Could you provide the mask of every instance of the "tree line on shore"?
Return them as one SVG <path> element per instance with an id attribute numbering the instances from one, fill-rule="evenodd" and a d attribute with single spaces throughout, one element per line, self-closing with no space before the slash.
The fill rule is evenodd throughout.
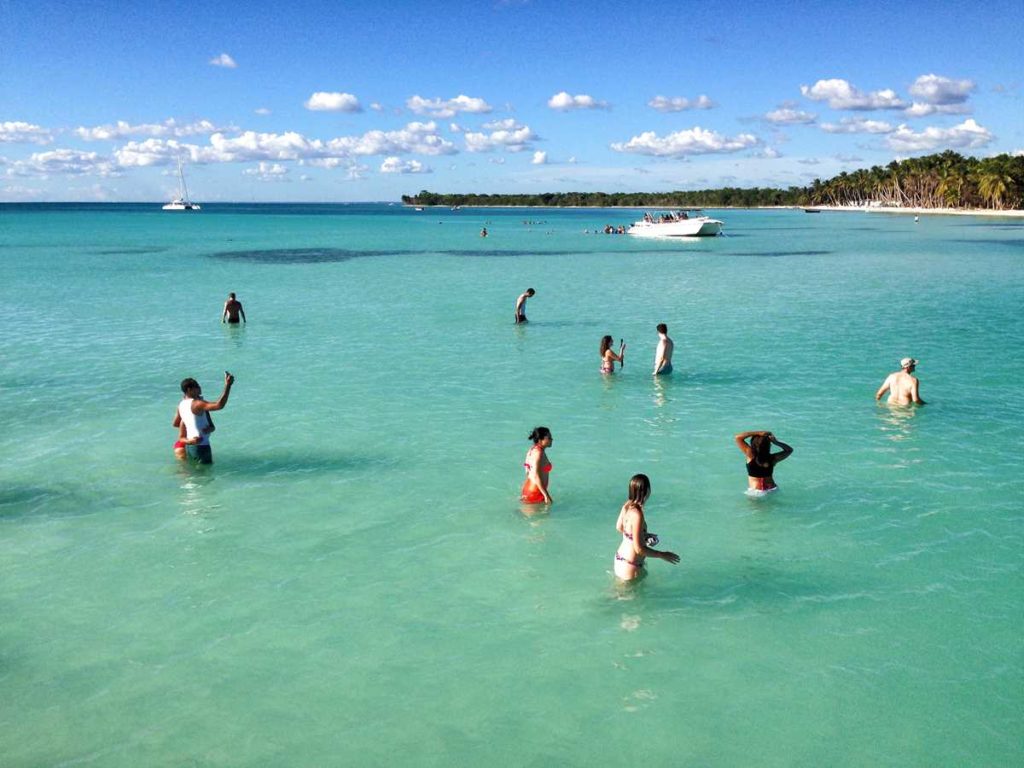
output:
<path id="1" fill-rule="evenodd" d="M 647 193 L 572 192 L 529 194 L 440 194 L 424 190 L 416 195 L 402 195 L 402 202 L 408 205 L 425 206 L 485 206 L 612 207 L 655 208 L 791 206 L 826 205 L 853 206 L 877 205 L 893 207 L 1018 209 L 1024 208 L 1024 157 L 1005 154 L 979 159 L 946 151 L 938 154 L 903 160 L 839 175 L 824 181 L 816 179 L 807 187 L 792 186 L 782 189 L 762 187 L 746 188 L 728 187 L 717 189 Z"/>

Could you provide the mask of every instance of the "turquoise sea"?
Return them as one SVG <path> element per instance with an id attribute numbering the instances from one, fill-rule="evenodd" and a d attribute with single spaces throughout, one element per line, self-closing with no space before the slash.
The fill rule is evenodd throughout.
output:
<path id="1" fill-rule="evenodd" d="M 157 206 L 0 206 L 0 762 L 4 766 L 1009 766 L 1024 762 L 1024 495 L 1021 482 L 1024 308 L 1024 226 L 1020 220 L 723 210 L 727 237 L 668 244 L 584 232 L 637 219 L 637 210 L 412 210 L 383 205 L 205 206 L 199 215 L 162 213 Z M 623 590 L 611 578 L 616 516 L 633 473 L 650 475 L 649 525 L 682 563 L 650 562 L 645 582 Z M 228 369 L 238 377 L 227 408 L 216 416 L 213 468 L 188 468 L 173 461 L 171 423 L 182 377 L 195 376 L 213 400 Z M 731 436 L 744 429 L 771 429 L 796 451 L 776 472 L 781 491 L 760 501 L 746 497 L 744 462 Z M 539 424 L 552 428 L 552 509 L 533 516 L 517 502 L 528 432 Z M 918 358 L 924 408 L 894 409 L 874 403 L 876 387 L 908 355 Z M 676 341 L 675 375 L 657 382 L 650 376 L 659 321 Z M 597 350 L 604 333 L 628 342 L 625 371 L 602 378 Z M 239 329 L 218 322 L 227 291 L 236 291 L 250 322 Z M 528 327 L 511 324 L 514 298 L 532 285 Z"/>

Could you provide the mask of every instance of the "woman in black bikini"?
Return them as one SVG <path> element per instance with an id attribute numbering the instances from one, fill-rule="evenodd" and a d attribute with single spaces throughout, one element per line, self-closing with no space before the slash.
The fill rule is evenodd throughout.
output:
<path id="1" fill-rule="evenodd" d="M 658 537 L 647 532 L 644 510 L 644 505 L 651 492 L 650 478 L 643 474 L 638 474 L 631 477 L 628 493 L 628 499 L 622 507 L 617 520 L 616 527 L 623 537 L 615 556 L 613 568 L 616 577 L 623 581 L 635 580 L 644 574 L 644 562 L 647 557 L 654 557 L 675 564 L 679 562 L 679 556 L 673 552 L 656 550 L 652 548 L 658 541 Z"/>
<path id="2" fill-rule="evenodd" d="M 735 435 L 735 442 L 747 459 L 748 493 L 760 495 L 778 489 L 773 479 L 773 473 L 775 465 L 789 457 L 793 451 L 792 447 L 776 439 L 772 432 L 765 431 L 749 431 Z M 771 453 L 772 443 L 782 449 L 779 453 Z"/>

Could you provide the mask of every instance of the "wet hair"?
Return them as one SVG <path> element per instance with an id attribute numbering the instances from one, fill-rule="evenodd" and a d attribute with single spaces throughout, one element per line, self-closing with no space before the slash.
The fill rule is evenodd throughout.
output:
<path id="1" fill-rule="evenodd" d="M 544 439 L 551 437 L 550 429 L 544 426 L 535 427 L 528 437 L 535 445 Z"/>
<path id="2" fill-rule="evenodd" d="M 663 323 L 661 323 L 656 326 L 657 333 L 667 333 L 667 325 Z"/>
<path id="3" fill-rule="evenodd" d="M 613 337 L 609 335 L 605 335 L 601 341 L 599 352 L 600 356 L 604 357 L 605 352 L 612 346 L 613 342 Z"/>
<path id="4" fill-rule="evenodd" d="M 233 292 L 229 293 L 229 299 L 234 299 L 236 298 L 236 294 Z"/>
<path id="5" fill-rule="evenodd" d="M 531 287 L 532 288 L 528 288 L 526 292 L 529 296 L 533 296 L 535 293 L 535 289 Z"/>
<path id="6" fill-rule="evenodd" d="M 753 452 L 753 460 L 758 466 L 767 467 L 773 466 L 770 458 L 771 454 L 771 442 L 767 435 L 758 434 L 751 437 L 750 445 Z"/>
<path id="7" fill-rule="evenodd" d="M 193 388 L 201 388 L 197 381 L 193 378 L 184 378 L 181 383 L 181 389 L 182 393 L 186 393 L 188 389 Z"/>
<path id="8" fill-rule="evenodd" d="M 634 504 L 642 506 L 651 493 L 651 485 L 648 476 L 644 474 L 636 474 L 630 480 L 628 492 L 628 500 Z"/>

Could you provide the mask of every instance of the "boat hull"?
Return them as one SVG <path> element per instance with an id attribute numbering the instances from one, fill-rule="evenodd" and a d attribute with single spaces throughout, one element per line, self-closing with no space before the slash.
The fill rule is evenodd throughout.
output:
<path id="1" fill-rule="evenodd" d="M 653 222 L 641 221 L 634 223 L 626 233 L 638 237 L 658 238 L 703 237 L 716 236 L 721 234 L 723 222 L 706 217 L 700 217 L 668 222 Z"/>

